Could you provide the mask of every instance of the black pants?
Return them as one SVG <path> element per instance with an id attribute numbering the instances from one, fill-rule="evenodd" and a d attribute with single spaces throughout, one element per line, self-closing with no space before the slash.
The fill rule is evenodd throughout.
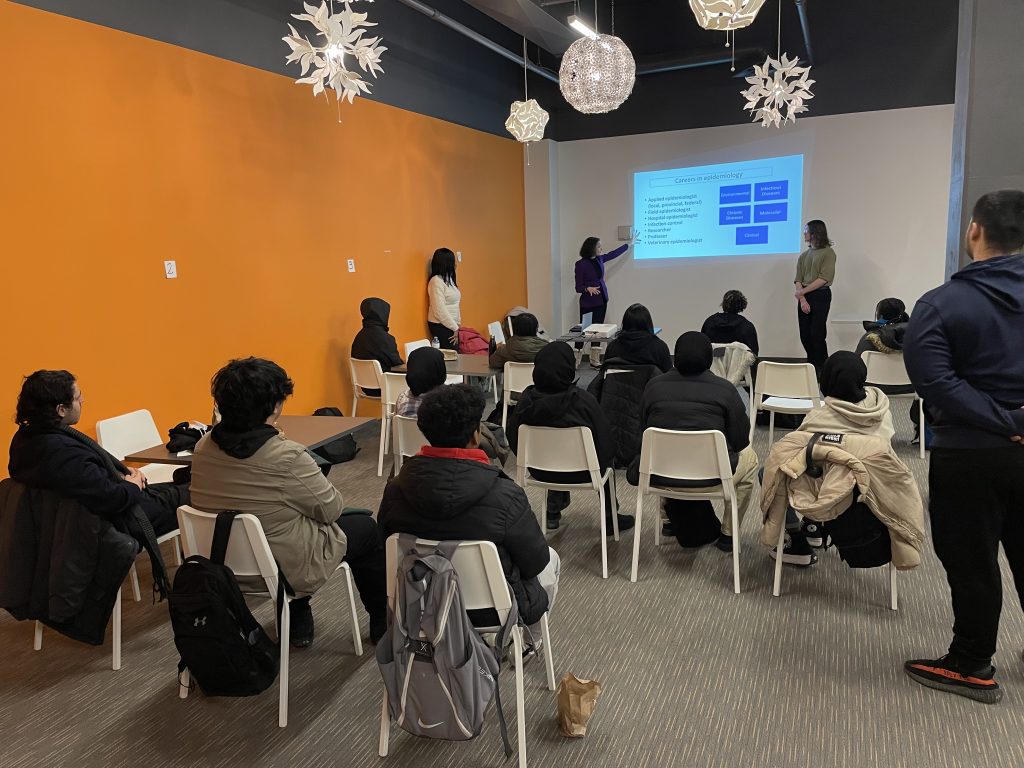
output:
<path id="1" fill-rule="evenodd" d="M 806 354 L 808 362 L 813 364 L 819 376 L 823 365 L 828 356 L 826 340 L 827 334 L 827 320 L 832 297 L 830 288 L 826 286 L 804 295 L 811 309 L 810 314 L 805 314 L 798 306 L 797 310 L 800 339 Z"/>
<path id="2" fill-rule="evenodd" d="M 1006 448 L 970 450 L 937 448 L 932 450 L 929 474 L 931 526 L 934 546 L 946 572 L 951 593 L 954 618 L 954 638 L 948 650 L 969 668 L 980 668 L 988 665 L 996 649 L 1002 601 L 1002 581 L 997 557 L 1000 541 L 1012 573 L 1019 599 L 1024 603 L 1024 447 L 1013 444 Z"/>
<path id="3" fill-rule="evenodd" d="M 453 334 L 452 330 L 442 324 L 430 322 L 427 323 L 430 335 L 438 339 L 441 349 L 457 349 L 457 344 L 451 340 Z"/>
<path id="4" fill-rule="evenodd" d="M 547 516 L 558 518 L 562 512 L 570 503 L 570 491 L 547 490 L 546 497 Z M 538 479 L 543 479 L 551 482 L 582 483 L 590 481 L 590 475 L 586 472 L 573 473 L 569 472 L 564 473 L 546 472 L 544 477 L 540 477 L 538 472 Z M 612 505 L 612 491 L 610 482 L 606 482 L 604 488 L 605 516 L 610 520 Z M 563 474 L 565 477 L 556 477 Z"/>
<path id="5" fill-rule="evenodd" d="M 147 486 L 140 500 L 140 505 L 158 537 L 178 528 L 177 511 L 179 506 L 190 504 L 190 488 L 188 484 L 172 483 L 151 484 Z"/>
<path id="6" fill-rule="evenodd" d="M 580 323 L 582 324 L 584 315 L 589 313 L 593 315 L 591 322 L 594 324 L 605 323 L 607 308 L 607 301 L 596 307 L 588 308 L 580 307 Z M 582 349 L 585 342 L 579 341 L 575 343 L 576 349 Z"/>

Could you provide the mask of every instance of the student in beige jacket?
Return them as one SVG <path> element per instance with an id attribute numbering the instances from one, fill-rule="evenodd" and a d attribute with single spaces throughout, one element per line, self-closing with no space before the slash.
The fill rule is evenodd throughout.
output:
<path id="1" fill-rule="evenodd" d="M 326 582 L 344 559 L 350 566 L 363 604 L 370 616 L 370 637 L 375 643 L 386 630 L 386 595 L 384 553 L 375 522 L 370 514 L 345 514 L 340 493 L 328 480 L 303 445 L 288 439 L 274 425 L 294 387 L 284 370 L 270 360 L 251 358 L 231 361 L 214 376 L 211 390 L 222 419 L 196 446 L 192 466 L 192 505 L 208 513 L 232 510 L 255 515 L 260 521 L 274 557 L 298 599 L 291 603 L 291 645 L 302 648 L 312 644 L 314 628 L 309 598 Z"/>

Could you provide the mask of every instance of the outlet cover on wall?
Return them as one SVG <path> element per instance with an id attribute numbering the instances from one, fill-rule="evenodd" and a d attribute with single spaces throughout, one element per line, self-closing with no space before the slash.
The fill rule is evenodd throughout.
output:
<path id="1" fill-rule="evenodd" d="M 176 261 L 172 260 L 166 260 L 163 262 L 164 266 L 164 272 L 167 279 L 176 279 L 177 275 L 176 266 Z"/>
<path id="2" fill-rule="evenodd" d="M 621 225 L 617 227 L 617 235 L 619 241 L 626 241 L 630 240 L 631 236 L 632 227 L 628 225 Z"/>
<path id="3" fill-rule="evenodd" d="M 347 259 L 347 266 L 348 272 L 353 273 L 356 271 L 355 266 L 355 259 Z"/>
<path id="4" fill-rule="evenodd" d="M 461 251 L 457 251 L 456 254 L 457 262 L 461 263 L 462 261 L 462 256 Z"/>

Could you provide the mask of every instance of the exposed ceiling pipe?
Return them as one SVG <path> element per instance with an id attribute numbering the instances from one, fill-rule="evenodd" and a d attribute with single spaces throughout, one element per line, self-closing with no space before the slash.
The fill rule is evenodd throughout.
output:
<path id="1" fill-rule="evenodd" d="M 805 62 L 809 65 L 814 65 L 814 59 L 811 41 L 807 11 L 807 0 L 795 0 L 795 4 L 797 9 L 802 30 L 807 57 Z"/>
<path id="2" fill-rule="evenodd" d="M 636 71 L 637 76 L 668 72 L 693 68 L 697 68 L 730 63 L 733 59 L 733 53 L 715 51 L 689 56 L 684 58 L 672 57 L 658 59 L 654 58 L 649 58 L 638 64 Z M 767 55 L 763 49 L 756 47 L 749 47 L 735 50 L 735 60 L 745 60 L 749 58 L 762 58 Z"/>
<path id="3" fill-rule="evenodd" d="M 524 66 L 530 71 L 552 82 L 558 83 L 558 78 L 554 73 L 542 68 L 521 56 L 515 54 L 459 22 L 418 0 L 398 0 L 404 5 L 432 19 L 487 48 L 520 66 Z"/>

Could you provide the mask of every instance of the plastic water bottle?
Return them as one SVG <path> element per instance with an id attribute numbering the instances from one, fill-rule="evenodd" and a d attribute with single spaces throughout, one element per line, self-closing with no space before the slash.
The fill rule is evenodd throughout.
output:
<path id="1" fill-rule="evenodd" d="M 432 348 L 436 349 L 440 349 L 440 343 L 438 337 L 434 336 L 432 339 L 431 344 Z"/>

